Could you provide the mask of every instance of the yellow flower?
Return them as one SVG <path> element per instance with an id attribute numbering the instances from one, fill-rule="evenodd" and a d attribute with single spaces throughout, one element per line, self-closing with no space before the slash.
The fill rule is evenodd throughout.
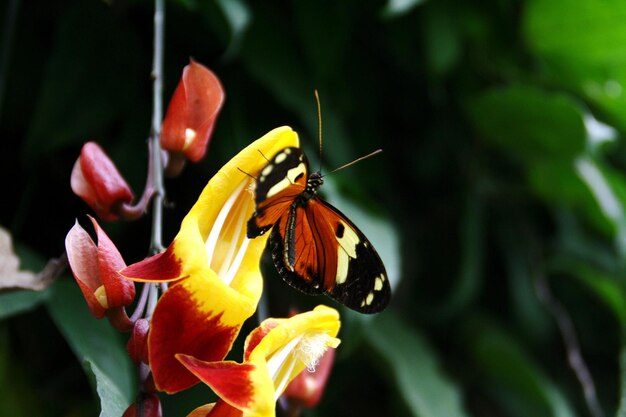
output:
<path id="1" fill-rule="evenodd" d="M 231 361 L 208 362 L 188 355 L 180 354 L 176 357 L 202 381 L 211 387 L 220 398 L 217 403 L 200 407 L 192 412 L 188 417 L 210 416 L 215 417 L 240 415 L 246 417 L 275 417 L 275 403 L 285 389 L 288 383 L 306 368 L 314 368 L 328 347 L 337 347 L 341 341 L 336 338 L 340 327 L 339 314 L 335 309 L 321 305 L 309 312 L 302 313 L 287 319 L 267 319 L 247 337 L 244 349 L 244 360 L 241 364 Z"/>
<path id="2" fill-rule="evenodd" d="M 232 159 L 211 179 L 182 223 L 179 232 L 166 251 L 127 267 L 120 273 L 131 280 L 149 282 L 172 282 L 171 286 L 160 299 L 153 314 L 148 341 L 150 365 L 157 389 L 171 393 L 183 390 L 198 382 L 197 378 L 174 358 L 177 353 L 187 354 L 203 360 L 218 361 L 226 356 L 244 321 L 254 313 L 262 291 L 262 278 L 260 270 L 260 258 L 265 247 L 267 236 L 251 240 L 246 237 L 246 225 L 255 208 L 252 195 L 249 191 L 257 174 L 267 163 L 262 154 L 272 156 L 282 148 L 299 144 L 297 135 L 290 127 L 281 127 L 271 131 L 248 146 Z"/>

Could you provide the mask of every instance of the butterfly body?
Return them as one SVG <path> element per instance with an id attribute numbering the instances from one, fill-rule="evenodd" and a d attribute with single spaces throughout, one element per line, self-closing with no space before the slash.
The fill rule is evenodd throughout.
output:
<path id="1" fill-rule="evenodd" d="M 273 261 L 281 277 L 294 288 L 311 295 L 325 294 L 350 308 L 363 313 L 375 313 L 384 309 L 390 300 L 390 287 L 384 266 L 378 254 L 362 232 L 342 213 L 317 195 L 317 191 L 323 183 L 323 177 L 320 172 L 309 173 L 308 161 L 300 148 L 285 148 L 274 156 L 259 174 L 255 184 L 255 195 L 256 209 L 248 223 L 247 237 L 253 238 L 272 230 L 269 240 Z"/>

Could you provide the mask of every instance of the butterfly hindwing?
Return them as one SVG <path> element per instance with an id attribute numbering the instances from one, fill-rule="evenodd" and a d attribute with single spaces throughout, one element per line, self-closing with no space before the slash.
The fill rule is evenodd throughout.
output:
<path id="1" fill-rule="evenodd" d="M 282 278 L 292 286 L 308 294 L 325 293 L 334 299 L 350 308 L 363 313 L 375 313 L 385 308 L 390 298 L 390 288 L 383 263 L 372 245 L 358 228 L 336 208 L 314 196 L 305 205 L 291 210 L 275 227 L 270 238 L 274 262 Z"/>

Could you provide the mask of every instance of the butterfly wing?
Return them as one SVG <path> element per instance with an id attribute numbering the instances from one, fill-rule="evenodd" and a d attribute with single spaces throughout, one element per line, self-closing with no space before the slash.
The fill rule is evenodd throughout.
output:
<path id="1" fill-rule="evenodd" d="M 358 228 L 337 209 L 317 197 L 312 197 L 305 205 L 299 206 L 293 203 L 286 214 L 280 218 L 270 237 L 273 259 L 280 275 L 292 286 L 308 294 L 325 293 L 342 304 L 361 313 L 375 313 L 383 310 L 389 303 L 391 292 L 389 283 L 383 263 L 372 245 Z"/>
<path id="2" fill-rule="evenodd" d="M 288 147 L 277 153 L 261 171 L 255 183 L 255 196 L 256 210 L 248 222 L 247 229 L 247 238 L 254 238 L 267 232 L 280 218 L 288 212 L 289 207 L 299 194 L 303 192 L 306 186 L 308 177 L 308 163 L 305 156 L 299 148 Z"/>

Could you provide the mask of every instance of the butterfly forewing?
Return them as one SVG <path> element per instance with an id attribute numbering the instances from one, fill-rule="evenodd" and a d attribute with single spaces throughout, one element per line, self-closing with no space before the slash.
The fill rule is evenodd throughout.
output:
<path id="1" fill-rule="evenodd" d="M 308 167 L 306 159 L 300 149 L 291 147 L 284 149 L 275 155 L 261 171 L 255 182 L 255 197 L 256 209 L 248 224 L 247 234 L 248 238 L 253 238 L 266 232 L 286 213 L 296 197 L 303 192 L 306 186 L 308 175 Z"/>

